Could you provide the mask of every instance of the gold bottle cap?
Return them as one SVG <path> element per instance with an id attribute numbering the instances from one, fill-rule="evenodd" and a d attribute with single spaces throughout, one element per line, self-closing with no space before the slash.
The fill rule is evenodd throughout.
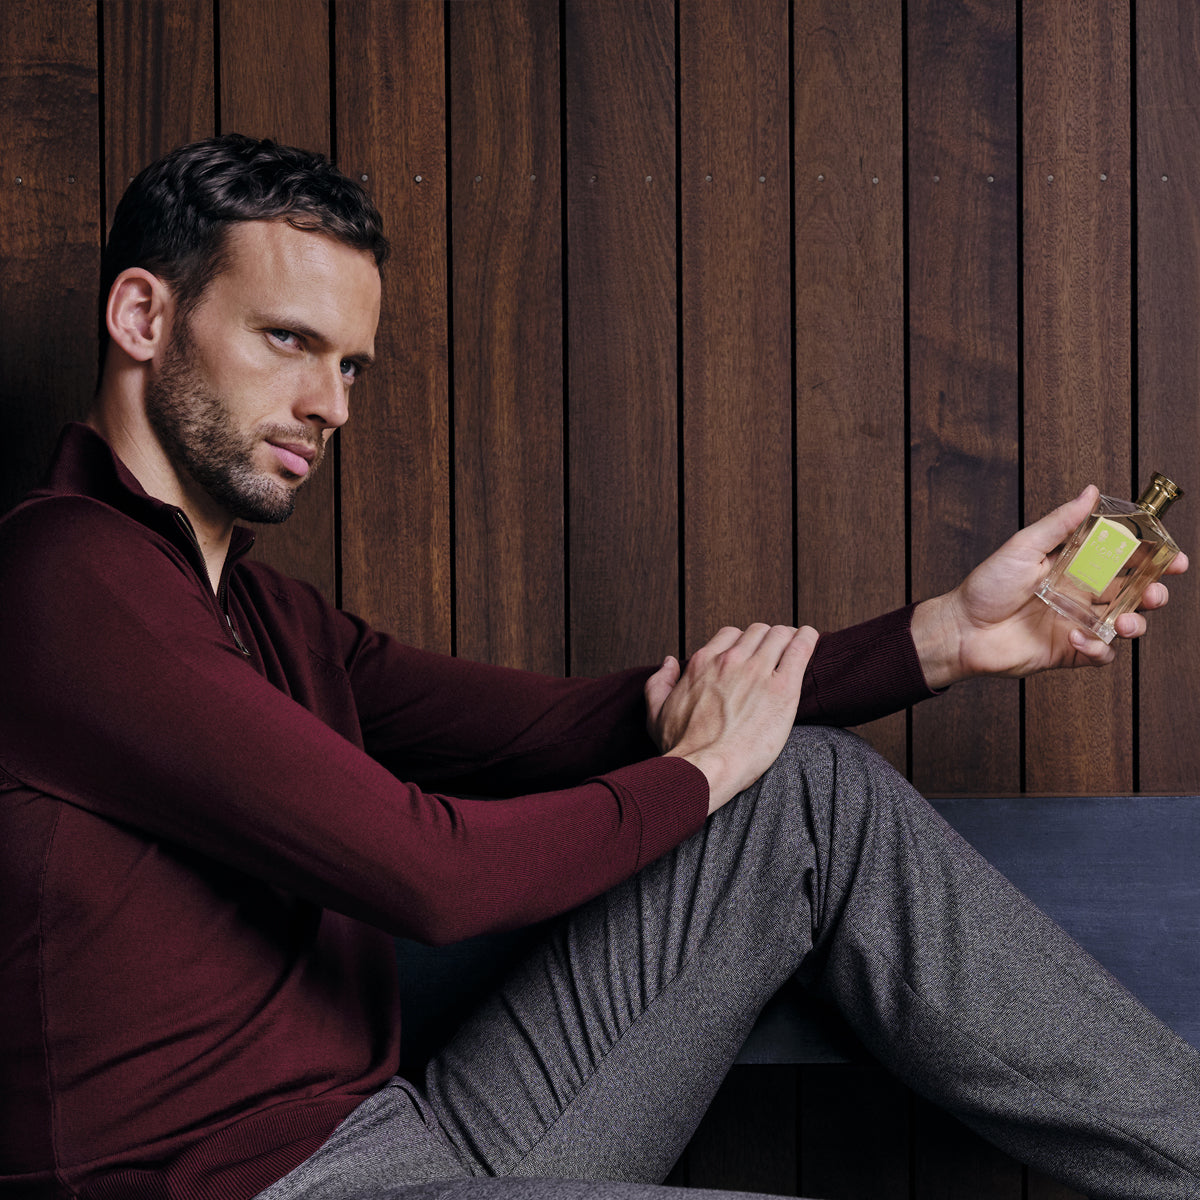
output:
<path id="1" fill-rule="evenodd" d="M 1150 484 L 1137 502 L 1138 507 L 1155 516 L 1161 516 L 1171 504 L 1185 494 L 1175 483 L 1161 474 L 1154 473 Z"/>

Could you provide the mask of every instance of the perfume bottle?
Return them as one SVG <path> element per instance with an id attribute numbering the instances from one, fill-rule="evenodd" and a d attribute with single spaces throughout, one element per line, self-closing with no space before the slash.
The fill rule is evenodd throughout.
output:
<path id="1" fill-rule="evenodd" d="M 1179 550 L 1160 520 L 1169 505 L 1184 494 L 1171 480 L 1158 473 L 1136 503 L 1101 495 L 1093 512 L 1077 527 L 1059 554 L 1051 570 L 1035 591 L 1044 602 L 1108 644 L 1114 639 L 1116 617 L 1137 607 L 1147 586 L 1159 578 Z"/>

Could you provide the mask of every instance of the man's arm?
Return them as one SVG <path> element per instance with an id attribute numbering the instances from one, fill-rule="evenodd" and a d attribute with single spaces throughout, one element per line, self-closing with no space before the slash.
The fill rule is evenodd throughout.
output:
<path id="1" fill-rule="evenodd" d="M 6 616 L 0 681 L 0 775 L 21 788 L 132 828 L 151 840 L 191 851 L 315 903 L 419 940 L 444 941 L 544 919 L 606 890 L 673 846 L 704 822 L 706 779 L 686 761 L 656 757 L 643 732 L 646 760 L 513 800 L 470 800 L 425 790 L 397 778 L 362 750 L 354 699 L 337 657 L 290 617 L 299 598 L 289 595 L 270 624 L 289 631 L 285 641 L 266 639 L 262 674 L 238 652 L 205 584 L 196 579 L 179 549 L 100 503 L 68 496 L 26 507 L 0 525 L 0 609 Z M 439 740 L 431 718 L 441 711 L 462 726 L 477 675 L 461 675 L 453 693 L 445 680 L 396 681 L 397 725 L 408 712 L 424 711 L 425 744 L 432 752 Z M 255 611 L 242 612 L 244 635 L 257 625 Z M 503 753 L 504 731 L 493 731 L 490 741 Z"/>
<path id="2" fill-rule="evenodd" d="M 745 631 L 723 629 L 682 667 L 671 657 L 646 685 L 649 728 L 665 755 L 679 755 L 701 769 L 710 782 L 710 813 L 758 778 L 780 751 L 796 713 L 803 679 L 818 638 L 810 628 L 752 626 Z M 1050 668 L 1105 665 L 1115 658 L 1115 649 L 1071 624 L 1033 595 L 1053 553 L 1094 506 L 1098 491 L 1090 486 L 1080 496 L 1013 536 L 952 591 L 917 606 L 912 615 L 912 641 L 928 686 L 938 690 L 968 678 L 988 675 L 1019 678 Z M 1145 616 L 1133 612 L 1118 619 L 1117 634 L 1128 640 L 1146 632 Z M 1142 601 L 1145 609 L 1161 608 L 1169 599 L 1165 585 L 1153 584 Z M 1172 562 L 1169 573 L 1180 574 L 1188 568 L 1185 554 Z"/>

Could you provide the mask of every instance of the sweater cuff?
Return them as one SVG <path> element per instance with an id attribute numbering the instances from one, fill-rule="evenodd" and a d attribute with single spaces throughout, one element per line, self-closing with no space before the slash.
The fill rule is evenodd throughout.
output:
<path id="1" fill-rule="evenodd" d="M 797 722 L 842 725 L 857 725 L 897 711 L 938 694 L 927 686 L 911 634 L 911 618 L 916 605 L 908 605 L 843 631 L 821 635 L 805 680 Z"/>
<path id="2" fill-rule="evenodd" d="M 597 780 L 615 792 L 623 807 L 637 811 L 640 827 L 640 837 L 635 870 L 639 870 L 676 846 L 703 826 L 707 817 L 709 790 L 707 778 L 700 769 L 683 758 L 662 756 L 648 759 L 607 773 Z"/>

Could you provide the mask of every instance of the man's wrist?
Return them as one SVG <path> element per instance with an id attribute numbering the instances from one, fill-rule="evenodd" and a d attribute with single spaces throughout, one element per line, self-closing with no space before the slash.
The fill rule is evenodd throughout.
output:
<path id="1" fill-rule="evenodd" d="M 919 662 L 927 684 L 932 691 L 940 691 L 966 678 L 967 674 L 963 666 L 961 625 L 957 618 L 957 608 L 954 593 L 950 592 L 924 601 L 916 605 L 913 611 L 910 629 Z"/>
<path id="2" fill-rule="evenodd" d="M 665 756 L 682 757 L 703 773 L 709 784 L 709 799 L 708 810 L 709 816 L 735 795 L 738 789 L 730 780 L 729 765 L 724 756 L 709 747 L 689 752 L 683 752 L 677 748 L 666 752 Z"/>

